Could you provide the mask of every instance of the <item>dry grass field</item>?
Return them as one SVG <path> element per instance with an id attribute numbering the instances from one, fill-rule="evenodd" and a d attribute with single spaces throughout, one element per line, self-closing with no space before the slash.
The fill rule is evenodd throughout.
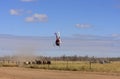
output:
<path id="1" fill-rule="evenodd" d="M 38 64 L 27 65 L 23 65 L 25 64 L 18 66 L 20 65 L 14 64 L 9 62 L 9 63 L 0 64 L 0 79 L 120 79 L 120 62 L 113 62 L 105 64 L 96 63 L 92 63 L 90 69 L 90 65 L 89 62 L 85 61 L 87 62 L 76 61 L 72 62 L 74 61 L 52 61 L 52 64 L 50 65 L 44 64 L 36 65 Z"/>
<path id="2" fill-rule="evenodd" d="M 107 72 L 120 73 L 120 62 L 114 62 L 102 64 L 98 63 L 93 63 L 90 65 L 91 64 L 87 61 L 67 61 L 69 62 L 65 61 L 52 61 L 52 64 L 50 65 L 45 64 L 47 65 L 27 65 L 24 67 L 39 69 L 43 69 L 56 70 L 60 70 L 75 71 L 82 71 L 97 72 Z"/>

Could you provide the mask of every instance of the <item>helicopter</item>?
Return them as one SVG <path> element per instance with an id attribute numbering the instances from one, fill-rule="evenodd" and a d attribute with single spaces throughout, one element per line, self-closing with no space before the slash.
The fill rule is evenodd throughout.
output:
<path id="1" fill-rule="evenodd" d="M 60 32 L 56 32 L 54 33 L 56 37 L 55 44 L 55 45 L 60 47 L 61 43 L 62 43 L 60 37 Z"/>

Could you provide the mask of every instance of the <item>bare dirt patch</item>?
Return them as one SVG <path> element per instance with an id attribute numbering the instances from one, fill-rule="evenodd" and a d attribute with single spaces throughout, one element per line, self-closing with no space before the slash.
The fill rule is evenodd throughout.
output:
<path id="1" fill-rule="evenodd" d="M 87 72 L 71 71 L 65 71 L 51 70 L 35 69 L 26 68 L 12 67 L 0 67 L 0 79 L 120 79 L 120 75 L 119 74 L 117 75 L 113 74 L 99 73 Z"/>

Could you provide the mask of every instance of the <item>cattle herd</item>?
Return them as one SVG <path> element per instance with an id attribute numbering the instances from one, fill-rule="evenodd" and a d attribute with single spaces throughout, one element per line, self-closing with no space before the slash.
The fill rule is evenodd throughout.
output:
<path id="1" fill-rule="evenodd" d="M 27 65 L 30 64 L 51 64 L 51 61 L 49 60 L 35 60 L 33 61 L 27 61 L 23 63 Z"/>

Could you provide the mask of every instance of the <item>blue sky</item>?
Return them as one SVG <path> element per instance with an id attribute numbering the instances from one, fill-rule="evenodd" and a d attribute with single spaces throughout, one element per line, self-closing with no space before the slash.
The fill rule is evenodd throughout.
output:
<path id="1" fill-rule="evenodd" d="M 70 36 L 76 34 L 84 34 L 101 35 L 116 34 L 120 34 L 119 27 L 120 29 L 120 22 L 119 24 L 120 18 L 120 1 L 118 0 L 75 0 L 76 1 L 70 0 L 12 0 L 4 1 L 6 0 L 1 0 L 0 3 L 0 15 L 1 13 L 0 18 L 1 21 L 0 26 L 0 33 L 3 34 L 8 34 L 26 36 L 51 36 L 55 31 L 59 31 L 61 32 L 63 36 Z M 32 20 L 30 22 L 30 19 L 34 19 Z M 36 15 L 36 19 L 35 17 Z"/>
<path id="2" fill-rule="evenodd" d="M 116 42 L 119 44 L 118 40 L 120 39 L 120 30 L 119 32 L 120 26 L 120 1 L 118 0 L 10 0 L 4 1 L 6 0 L 1 0 L 0 3 L 0 29 L 0 33 L 1 35 L 5 35 L 24 36 L 37 36 L 42 38 L 43 37 L 48 37 L 47 39 L 52 36 L 54 36 L 54 32 L 55 32 L 59 31 L 66 41 L 65 37 L 71 37 L 70 40 L 74 37 L 73 44 L 76 39 L 80 38 L 78 42 L 81 42 L 80 40 L 83 39 L 87 40 L 88 44 L 85 43 L 86 47 L 85 49 L 78 48 L 75 46 L 79 46 L 84 47 L 79 43 L 79 44 L 74 43 L 75 49 L 70 51 L 71 52 L 75 51 L 79 49 L 83 50 L 84 53 L 87 52 L 87 53 L 83 55 L 87 55 L 88 53 L 86 50 L 86 48 L 91 45 L 90 39 L 91 40 L 95 42 L 93 43 L 98 43 L 94 46 L 98 46 L 99 48 L 98 51 L 103 50 L 100 48 L 106 47 L 105 51 L 104 52 L 109 52 L 109 50 L 106 45 L 104 46 L 105 41 L 106 43 L 106 38 L 110 41 L 110 45 L 111 47 L 111 43 L 115 45 L 115 50 L 120 47 L 119 46 L 118 44 L 116 48 Z M 105 40 L 104 41 L 102 47 L 100 47 L 99 46 L 99 41 L 96 42 L 96 39 L 98 39 L 101 41 Z M 93 53 L 93 47 L 88 51 Z M 71 48 L 70 46 L 67 48 L 63 46 L 64 48 L 69 49 L 67 51 Z M 115 54 L 116 56 L 120 56 L 120 54 Z M 64 52 L 64 49 L 60 49 Z M 120 52 L 118 49 L 117 53 Z M 110 54 L 106 54 L 106 56 L 108 55 Z M 67 42 L 65 45 L 68 44 Z M 94 51 L 95 53 L 97 50 Z M 14 40 L 14 39 L 15 38 L 11 39 Z M 115 42 L 112 41 L 114 40 Z"/>

